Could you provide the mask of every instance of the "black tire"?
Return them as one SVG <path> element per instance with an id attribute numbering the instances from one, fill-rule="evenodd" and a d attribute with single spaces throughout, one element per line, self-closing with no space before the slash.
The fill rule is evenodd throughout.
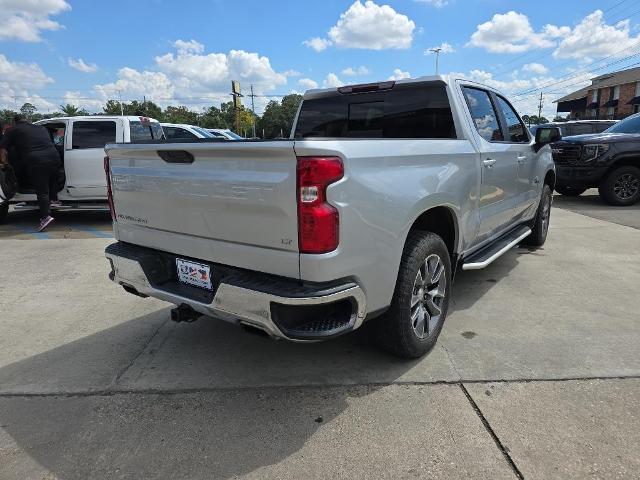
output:
<path id="1" fill-rule="evenodd" d="M 403 253 L 394 294 L 389 310 L 383 315 L 375 320 L 375 335 L 381 347 L 403 358 L 418 358 L 424 356 L 433 348 L 442 329 L 448 309 L 451 292 L 451 266 L 449 253 L 445 244 L 439 236 L 430 232 L 414 231 L 409 234 Z M 420 289 L 414 289 L 424 276 L 430 281 Z M 422 336 L 420 336 L 420 315 L 422 311 Z M 420 298 L 419 304 L 412 307 L 412 303 L 416 298 Z M 439 310 L 440 314 L 431 314 Z"/>
<path id="2" fill-rule="evenodd" d="M 4 224 L 6 221 L 8 216 L 9 208 L 9 204 L 8 202 L 6 203 L 0 204 L 0 224 Z"/>
<path id="3" fill-rule="evenodd" d="M 536 215 L 530 225 L 532 233 L 522 241 L 522 244 L 534 247 L 541 247 L 545 243 L 548 231 L 550 219 L 551 209 L 553 198 L 551 189 L 548 184 L 543 185 L 541 199 L 536 214 Z"/>
<path id="4" fill-rule="evenodd" d="M 598 188 L 600 196 L 606 203 L 616 206 L 629 206 L 634 204 L 640 200 L 640 168 L 629 165 L 625 165 L 617 168 L 607 175 Z"/>
<path id="5" fill-rule="evenodd" d="M 579 196 L 587 190 L 586 188 L 578 188 L 565 185 L 556 185 L 554 190 L 562 195 L 570 197 L 575 197 Z"/>

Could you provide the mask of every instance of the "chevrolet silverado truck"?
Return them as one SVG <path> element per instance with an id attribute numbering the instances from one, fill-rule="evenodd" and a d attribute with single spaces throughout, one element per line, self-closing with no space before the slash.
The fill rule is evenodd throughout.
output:
<path id="1" fill-rule="evenodd" d="M 263 331 L 273 337 L 303 342 L 328 339 L 353 331 L 368 322 L 382 346 L 403 357 L 416 358 L 428 352 L 436 342 L 449 308 L 455 271 L 483 268 L 521 241 L 537 247 L 546 241 L 555 175 L 549 142 L 558 140 L 558 128 L 540 128 L 533 139 L 508 99 L 492 88 L 456 78 L 435 76 L 308 91 L 304 96 L 289 139 L 270 141 L 164 141 L 107 145 L 105 162 L 116 243 L 105 248 L 112 280 L 134 295 L 155 297 L 175 304 L 171 319 L 188 322 L 204 314 Z"/>
<path id="2" fill-rule="evenodd" d="M 608 204 L 616 206 L 630 206 L 640 201 L 640 113 L 628 117 L 599 134 L 568 136 L 552 144 L 552 154 L 557 167 L 557 179 L 556 191 L 567 196 L 579 196 L 589 188 L 597 187 L 601 198 Z"/>

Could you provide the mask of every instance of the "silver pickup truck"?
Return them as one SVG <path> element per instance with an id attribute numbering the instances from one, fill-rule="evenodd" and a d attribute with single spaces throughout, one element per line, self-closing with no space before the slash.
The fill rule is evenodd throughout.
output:
<path id="1" fill-rule="evenodd" d="M 507 99 L 492 88 L 456 78 L 435 76 L 306 92 L 289 139 L 269 141 L 168 141 L 107 145 L 105 162 L 116 240 L 105 252 L 111 266 L 110 278 L 132 294 L 155 297 L 173 303 L 172 318 L 180 322 L 207 315 L 262 330 L 271 336 L 298 341 L 318 341 L 351 332 L 368 320 L 382 346 L 403 357 L 421 357 L 433 347 L 446 317 L 456 270 L 483 268 L 518 243 L 541 246 L 547 234 L 555 175 L 549 143 L 560 139 L 557 128 L 539 128 L 534 140 Z"/>

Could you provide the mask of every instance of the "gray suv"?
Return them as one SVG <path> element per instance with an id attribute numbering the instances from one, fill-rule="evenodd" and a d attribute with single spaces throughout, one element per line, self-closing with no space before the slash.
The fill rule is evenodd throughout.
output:
<path id="1" fill-rule="evenodd" d="M 105 250 L 111 266 L 110 278 L 132 294 L 155 297 L 176 304 L 171 317 L 179 322 L 206 315 L 264 331 L 271 336 L 300 342 L 324 340 L 348 333 L 370 322 L 381 345 L 403 357 L 421 357 L 434 346 L 448 311 L 455 271 L 484 268 L 518 243 L 541 246 L 547 235 L 555 170 L 548 143 L 559 139 L 558 128 L 541 128 L 533 138 L 506 97 L 489 87 L 461 79 L 438 76 L 307 91 L 288 140 L 218 142 L 212 139 L 107 145 L 105 162 L 116 242 Z"/>

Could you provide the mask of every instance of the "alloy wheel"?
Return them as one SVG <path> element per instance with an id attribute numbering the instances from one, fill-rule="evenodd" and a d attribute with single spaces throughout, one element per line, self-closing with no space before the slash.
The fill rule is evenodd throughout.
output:
<path id="1" fill-rule="evenodd" d="M 640 188 L 640 178 L 639 178 L 631 173 L 626 173 L 617 178 L 613 189 L 615 194 L 619 199 L 623 200 L 627 200 L 635 196 L 638 192 Z"/>
<path id="2" fill-rule="evenodd" d="M 445 266 L 440 257 L 436 254 L 431 254 L 425 260 L 419 269 L 415 279 L 411 299 L 411 321 L 414 332 L 418 338 L 422 339 L 427 337 L 436 330 L 439 323 L 442 317 L 442 313 L 446 291 L 446 277 Z"/>

